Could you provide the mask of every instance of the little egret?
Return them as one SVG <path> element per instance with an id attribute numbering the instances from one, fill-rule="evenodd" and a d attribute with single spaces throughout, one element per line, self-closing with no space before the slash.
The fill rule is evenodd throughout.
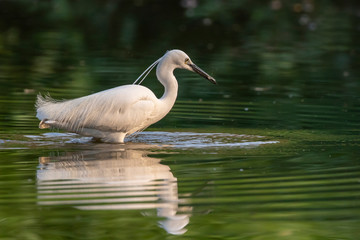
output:
<path id="1" fill-rule="evenodd" d="M 178 88 L 178 84 L 173 72 L 176 68 L 185 69 L 195 72 L 202 76 L 214 84 L 216 84 L 215 79 L 199 68 L 192 62 L 187 54 L 180 50 L 173 50 L 165 52 L 167 53 L 148 67 L 132 85 L 125 85 L 106 90 L 86 96 L 70 100 L 61 101 L 57 101 L 47 96 L 38 95 L 36 103 L 37 113 L 36 117 L 40 120 L 39 129 L 52 128 L 57 128 L 87 136 L 91 136 L 104 142 L 119 143 L 123 143 L 126 136 L 136 132 L 141 131 L 160 120 L 170 111 L 174 104 L 177 96 Z M 150 89 L 140 85 L 147 75 L 157 64 L 156 74 L 158 79 L 165 89 L 162 97 L 159 100 Z M 137 84 L 140 78 L 144 78 Z"/>

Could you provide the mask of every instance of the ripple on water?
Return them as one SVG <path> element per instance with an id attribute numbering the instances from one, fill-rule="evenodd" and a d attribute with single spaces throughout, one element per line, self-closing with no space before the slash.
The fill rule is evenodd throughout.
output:
<path id="1" fill-rule="evenodd" d="M 134 142 L 146 142 L 146 143 L 163 145 L 171 147 L 180 148 L 205 148 L 238 147 L 255 147 L 264 144 L 269 144 L 278 143 L 278 141 L 269 140 L 265 140 L 265 137 L 261 136 L 253 135 L 238 134 L 222 133 L 205 133 L 183 132 L 143 132 L 136 135 L 136 136 L 129 138 Z"/>
<path id="2" fill-rule="evenodd" d="M 131 143 L 141 143 L 172 148 L 224 148 L 231 147 L 250 148 L 265 144 L 270 144 L 279 143 L 279 141 L 265 139 L 267 138 L 263 136 L 242 134 L 220 133 L 206 133 L 184 132 L 173 132 L 151 131 L 147 131 L 134 134 L 126 139 L 126 142 Z M 31 142 L 24 141 L 10 140 L 3 141 L 9 144 L 26 144 L 28 143 L 42 145 L 67 144 L 75 143 L 80 144 L 84 144 L 92 142 L 92 137 L 83 137 L 77 134 L 71 133 L 48 132 L 40 135 L 25 135 Z"/>

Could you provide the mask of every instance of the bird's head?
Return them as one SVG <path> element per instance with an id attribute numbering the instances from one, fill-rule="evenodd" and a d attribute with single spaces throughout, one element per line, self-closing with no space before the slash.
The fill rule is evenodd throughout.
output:
<path id="1" fill-rule="evenodd" d="M 170 61 L 171 62 L 177 66 L 177 68 L 185 69 L 197 73 L 211 82 L 211 83 L 216 84 L 216 83 L 215 79 L 208 74 L 193 63 L 188 55 L 184 52 L 180 50 L 169 50 L 164 56 L 164 57 L 169 59 Z"/>

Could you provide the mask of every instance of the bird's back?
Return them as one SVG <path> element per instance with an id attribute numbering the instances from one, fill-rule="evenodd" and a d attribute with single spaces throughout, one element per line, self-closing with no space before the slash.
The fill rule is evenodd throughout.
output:
<path id="1" fill-rule="evenodd" d="M 48 97 L 38 96 L 36 105 L 37 109 L 37 117 L 41 120 L 47 119 L 56 122 L 55 127 L 64 129 L 70 131 L 77 132 L 81 129 L 86 128 L 109 132 L 121 132 L 128 133 L 137 131 L 148 126 L 155 112 L 157 100 L 159 101 L 153 93 L 148 88 L 138 85 L 126 85 L 114 88 L 72 100 L 60 101 L 56 101 Z"/>

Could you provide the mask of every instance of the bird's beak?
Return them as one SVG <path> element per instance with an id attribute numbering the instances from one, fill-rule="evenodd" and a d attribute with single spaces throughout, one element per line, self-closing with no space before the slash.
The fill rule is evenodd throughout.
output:
<path id="1" fill-rule="evenodd" d="M 193 63 L 190 63 L 189 65 L 192 69 L 192 70 L 208 80 L 212 83 L 215 84 L 217 84 L 216 80 L 204 71 L 198 67 L 198 66 Z"/>

